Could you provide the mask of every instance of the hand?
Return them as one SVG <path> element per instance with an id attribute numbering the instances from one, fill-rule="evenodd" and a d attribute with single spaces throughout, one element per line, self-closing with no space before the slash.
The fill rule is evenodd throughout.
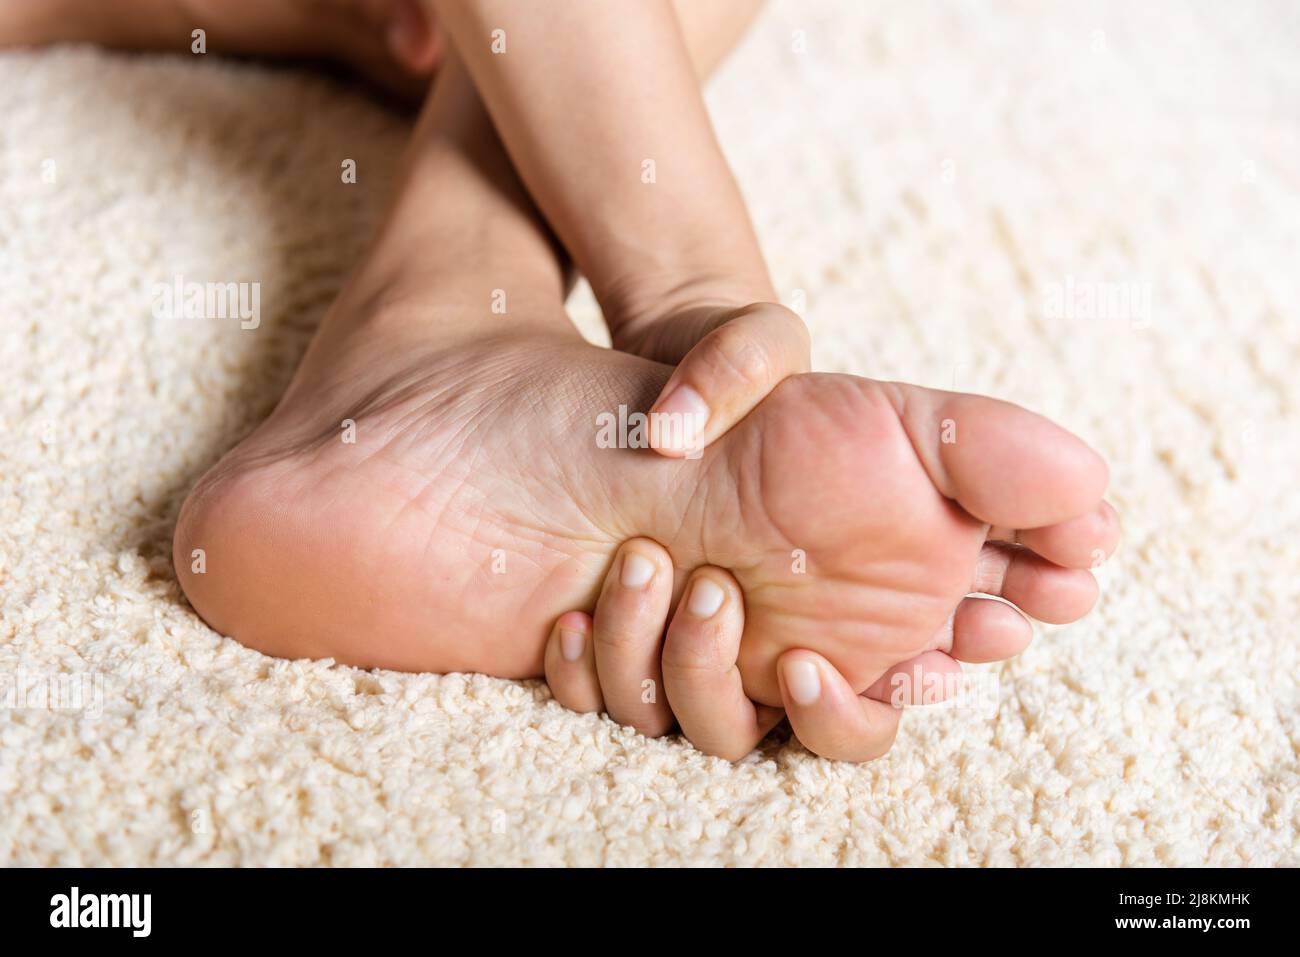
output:
<path id="1" fill-rule="evenodd" d="M 933 650 L 892 669 L 861 696 L 855 694 L 840 673 L 823 657 L 808 650 L 788 650 L 777 663 L 784 710 L 754 704 L 745 695 L 736 662 L 744 626 L 744 599 L 738 584 L 724 568 L 703 567 L 676 581 L 671 558 L 662 547 L 646 538 L 623 543 L 606 578 L 593 617 L 575 610 L 558 618 L 545 651 L 545 675 L 559 703 L 578 712 L 607 711 L 613 719 L 651 736 L 665 735 L 678 723 L 684 736 L 703 752 L 735 761 L 746 755 L 786 715 L 800 741 L 813 752 L 832 759 L 859 762 L 877 758 L 891 747 L 901 711 L 896 705 L 919 704 L 920 689 L 951 689 L 961 667 L 947 655 Z M 927 695 L 925 704 L 941 700 Z"/>
<path id="2" fill-rule="evenodd" d="M 644 539 L 625 543 L 608 576 L 593 619 L 580 611 L 564 615 L 553 630 L 546 657 L 546 673 L 557 700 L 576 711 L 603 711 L 651 736 L 666 734 L 677 720 L 685 736 L 706 753 L 736 759 L 746 754 L 782 717 L 781 710 L 753 704 L 744 694 L 736 660 L 743 631 L 743 595 L 729 572 L 714 568 L 696 569 L 685 589 L 690 597 L 700 577 L 722 591 L 722 607 L 707 620 L 691 612 L 689 597 L 668 622 L 673 578 L 671 560 L 659 544 Z M 650 412 L 704 416 L 703 432 L 690 436 L 680 429 L 652 430 L 652 437 L 673 436 L 687 441 L 654 449 L 669 458 L 693 455 L 724 434 L 787 376 L 809 371 L 809 335 L 799 315 L 775 303 L 759 302 L 736 307 L 703 304 L 639 325 L 638 333 L 618 335 L 615 344 L 623 350 L 678 365 Z M 898 714 L 887 702 L 897 697 L 894 676 L 905 673 L 907 691 L 928 687 L 926 675 L 960 675 L 960 664 L 939 650 L 927 652 L 892 669 L 859 698 L 832 664 L 812 651 L 791 650 L 777 662 L 785 710 L 797 735 L 813 752 L 838 760 L 865 761 L 887 752 L 896 731 Z M 659 568 L 648 584 L 633 587 L 619 581 L 627 550 Z M 934 683 L 950 689 L 951 680 Z"/>
<path id="3" fill-rule="evenodd" d="M 678 366 L 650 410 L 651 414 L 685 415 L 684 421 L 703 424 L 698 433 L 677 429 L 651 432 L 657 440 L 676 439 L 672 444 L 653 444 L 657 453 L 670 457 L 695 456 L 742 419 L 786 377 L 810 371 L 809 336 L 800 316 L 776 303 L 759 302 L 736 307 L 705 305 L 686 310 L 644 326 L 639 333 L 617 337 L 616 346 L 625 351 Z"/>

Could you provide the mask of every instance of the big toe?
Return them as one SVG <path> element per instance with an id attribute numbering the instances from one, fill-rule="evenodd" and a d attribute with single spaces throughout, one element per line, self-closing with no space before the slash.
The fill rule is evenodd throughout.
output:
<path id="1" fill-rule="evenodd" d="M 943 392 L 902 385 L 896 387 L 900 414 L 918 454 L 937 488 L 977 519 L 997 527 L 1034 528 L 1062 523 L 1097 509 L 1109 482 L 1106 462 L 1081 439 L 1043 417 L 1018 406 L 982 396 Z"/>

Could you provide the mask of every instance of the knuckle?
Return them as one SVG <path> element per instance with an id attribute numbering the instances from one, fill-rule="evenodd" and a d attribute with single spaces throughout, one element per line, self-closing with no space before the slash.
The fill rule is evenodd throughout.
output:
<path id="1" fill-rule="evenodd" d="M 801 371 L 805 371 L 808 355 L 811 345 L 811 338 L 807 325 L 801 317 L 792 310 L 778 303 L 758 303 L 741 312 L 737 317 L 742 321 L 748 319 L 761 324 L 767 337 L 774 337 L 782 349 L 794 346 L 800 358 Z"/>
<path id="2" fill-rule="evenodd" d="M 666 675 L 671 673 L 674 678 L 687 681 L 702 674 L 712 675 L 729 670 L 735 661 L 728 661 L 717 627 L 706 626 L 680 627 L 670 632 L 664 646 L 662 666 Z"/>
<path id="3" fill-rule="evenodd" d="M 749 334 L 739 325 L 729 325 L 721 328 L 713 334 L 711 365 L 719 374 L 737 381 L 750 388 L 765 388 L 771 383 L 774 373 L 774 365 L 762 341 Z"/>
<path id="4" fill-rule="evenodd" d="M 653 590 L 642 592 L 624 588 L 615 588 L 600 600 L 593 621 L 593 639 L 597 645 L 621 649 L 641 649 L 656 648 L 662 642 L 666 620 L 666 596 Z"/>
<path id="5" fill-rule="evenodd" d="M 781 327 L 781 334 L 796 340 L 807 349 L 811 343 L 811 338 L 807 325 L 801 317 L 791 309 L 779 304 L 773 304 L 767 314 L 768 318 L 775 318 Z"/>
<path id="6" fill-rule="evenodd" d="M 630 626 L 626 622 L 621 626 L 611 626 L 607 624 L 603 627 L 598 623 L 593 630 L 593 642 L 595 646 L 616 653 L 634 651 L 638 650 L 650 643 L 644 631 Z"/>

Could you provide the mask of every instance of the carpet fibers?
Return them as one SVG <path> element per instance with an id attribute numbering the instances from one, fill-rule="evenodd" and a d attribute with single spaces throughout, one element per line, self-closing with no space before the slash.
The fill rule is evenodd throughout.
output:
<path id="1" fill-rule="evenodd" d="M 189 485 L 270 410 L 380 211 L 408 125 L 339 81 L 306 72 L 192 56 L 134 56 L 77 48 L 0 54 L 0 839 L 0 864 L 976 864 L 1300 865 L 1297 761 L 1300 592 L 1300 255 L 1300 20 L 1294 4 L 1106 3 L 788 3 L 769 8 L 709 88 L 708 99 L 783 294 L 810 322 L 817 368 L 995 394 L 1054 417 L 1106 454 L 1126 534 L 1093 615 L 1070 627 L 1042 628 L 1027 654 L 983 671 L 992 706 L 909 711 L 893 752 L 867 767 L 826 763 L 778 732 L 736 766 L 557 706 L 542 682 L 388 673 L 270 659 L 212 633 L 185 603 L 170 568 L 170 530 Z M 152 296 L 179 276 L 185 282 L 259 282 L 260 324 L 157 316 Z M 585 289 L 572 310 L 588 330 L 599 318 Z M 340 182 L 351 158 L 358 182 Z"/>

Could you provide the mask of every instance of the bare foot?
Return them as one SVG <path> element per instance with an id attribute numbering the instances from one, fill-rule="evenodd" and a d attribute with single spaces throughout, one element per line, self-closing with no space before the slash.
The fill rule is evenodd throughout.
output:
<path id="1" fill-rule="evenodd" d="M 361 666 L 441 672 L 475 671 L 510 677 L 541 676 L 548 632 L 560 612 L 592 606 L 618 544 L 639 534 L 664 543 L 680 575 L 702 564 L 732 569 L 745 595 L 746 627 L 739 663 L 749 697 L 766 705 L 782 704 L 774 661 L 790 647 L 819 651 L 861 692 L 890 667 L 927 649 L 969 590 L 990 526 L 1023 529 L 1021 540 L 1063 567 L 1085 567 L 1114 546 L 1117 523 L 1102 498 L 1107 479 L 1104 463 L 1079 440 L 1031 412 L 994 400 L 838 375 L 802 375 L 787 380 L 698 460 L 662 458 L 643 450 L 598 448 L 598 415 L 647 408 L 672 370 L 647 360 L 591 346 L 557 325 L 503 319 L 499 329 L 467 339 L 429 335 L 431 321 L 456 326 L 456 306 L 445 306 L 434 291 L 367 315 L 341 300 L 274 415 L 201 480 L 182 511 L 175 538 L 178 572 L 193 605 L 215 629 L 276 656 L 332 658 Z M 1007 624 L 995 608 L 957 617 L 957 628 L 995 630 Z M 195 549 L 203 551 L 204 573 L 193 573 Z"/>
<path id="2" fill-rule="evenodd" d="M 680 574 L 706 564 L 732 570 L 747 605 L 739 668 L 750 699 L 780 705 L 775 660 L 789 648 L 820 652 L 859 693 L 891 667 L 927 648 L 968 593 L 990 525 L 1023 530 L 1019 539 L 1050 561 L 1080 568 L 1114 544 L 1114 516 L 1102 502 L 1106 466 L 1081 442 L 1037 416 L 1004 403 L 842 376 L 800 375 L 787 379 L 698 458 L 669 458 L 644 449 L 600 447 L 601 418 L 648 409 L 672 373 L 669 365 L 584 343 L 564 315 L 562 266 L 463 70 L 450 56 L 412 139 L 395 200 L 372 248 L 323 324 L 283 400 L 268 420 L 202 478 L 181 510 L 173 546 L 179 579 L 194 606 L 213 627 L 265 652 L 286 657 L 328 657 L 366 667 L 540 677 L 550 625 L 567 609 L 592 607 L 620 542 L 642 535 L 663 544 Z M 987 638 L 1001 627 L 997 609 L 953 618 L 963 640 Z M 1032 590 L 1011 599 L 1033 615 Z"/>

